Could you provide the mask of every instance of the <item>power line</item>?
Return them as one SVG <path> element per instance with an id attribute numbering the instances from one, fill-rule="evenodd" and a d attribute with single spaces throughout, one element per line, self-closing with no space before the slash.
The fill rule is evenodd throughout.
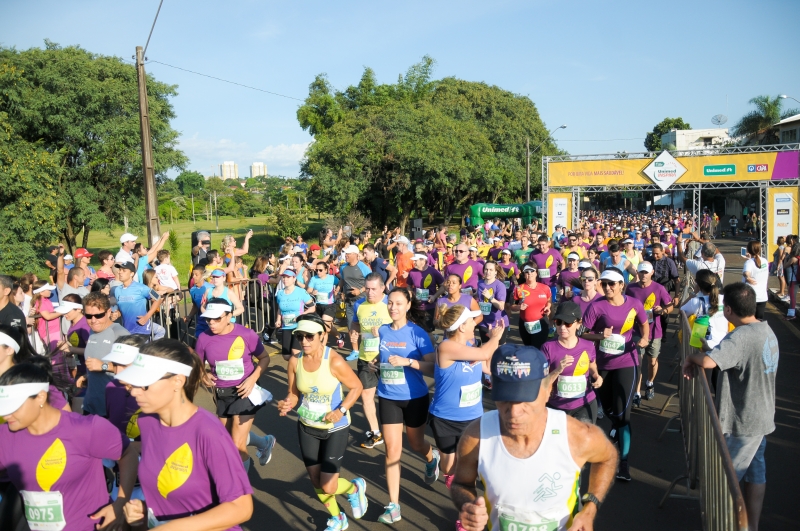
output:
<path id="1" fill-rule="evenodd" d="M 143 57 L 147 50 L 155 25 L 163 3 L 163 0 L 160 0 L 159 6 L 156 14 L 154 20 L 144 48 Z"/>
<path id="2" fill-rule="evenodd" d="M 644 140 L 644 137 L 638 137 L 636 138 L 630 138 L 608 139 L 561 139 L 557 142 L 606 142 L 615 141 L 638 140 Z"/>
<path id="3" fill-rule="evenodd" d="M 154 60 L 150 60 L 149 63 L 155 63 L 201 76 L 209 78 L 227 83 L 254 90 L 285 98 L 303 102 L 305 100 L 285 95 L 262 89 L 246 85 L 236 82 L 205 74 L 168 64 Z"/>

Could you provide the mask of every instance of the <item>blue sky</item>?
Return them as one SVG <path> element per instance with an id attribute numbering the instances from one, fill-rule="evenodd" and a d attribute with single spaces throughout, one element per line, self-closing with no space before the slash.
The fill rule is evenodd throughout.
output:
<path id="1" fill-rule="evenodd" d="M 681 116 L 695 128 L 712 127 L 711 116 L 727 112 L 730 126 L 751 108 L 746 101 L 759 94 L 788 94 L 800 99 L 800 51 L 795 44 L 800 3 L 795 0 L 640 2 L 573 0 L 551 1 L 431 1 L 381 2 L 305 0 L 301 2 L 165 0 L 147 54 L 150 59 L 302 99 L 315 75 L 324 71 L 338 90 L 357 82 L 365 66 L 373 67 L 380 81 L 391 82 L 427 53 L 437 61 L 435 77 L 450 76 L 492 84 L 532 98 L 548 128 L 569 125 L 555 135 L 558 145 L 574 154 L 642 151 L 645 133 L 664 118 Z M 253 160 L 267 162 L 270 174 L 298 175 L 298 162 L 311 137 L 297 125 L 296 110 L 300 102 L 246 89 L 152 63 L 146 69 L 159 80 L 179 85 L 173 125 L 181 134 L 181 147 L 190 159 L 189 168 L 208 174 L 223 160 L 236 160 L 241 175 L 246 175 Z M 93 52 L 130 59 L 136 46 L 145 43 L 159 0 L 3 0 L 0 4 L 0 44 L 20 48 L 41 47 L 45 38 L 63 45 L 77 44 Z"/>

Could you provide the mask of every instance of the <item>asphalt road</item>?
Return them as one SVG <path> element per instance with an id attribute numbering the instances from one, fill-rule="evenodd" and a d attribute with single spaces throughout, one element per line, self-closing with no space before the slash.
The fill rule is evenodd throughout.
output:
<path id="1" fill-rule="evenodd" d="M 661 409 L 668 396 L 674 392 L 679 374 L 673 372 L 677 340 L 672 322 L 661 354 L 655 401 L 645 401 L 632 413 L 631 483 L 615 483 L 598 516 L 595 529 L 647 529 L 651 531 L 702 530 L 699 502 L 693 500 L 669 499 L 661 509 L 659 503 L 671 481 L 683 473 L 685 467 L 681 435 L 668 432 L 658 439 L 666 423 L 679 410 L 675 399 L 662 415 Z M 277 441 L 272 461 L 264 467 L 254 464 L 249 474 L 254 490 L 254 516 L 243 528 L 250 530 L 324 529 L 328 515 L 314 493 L 301 460 L 297 440 L 296 415 L 280 418 L 274 405 L 260 410 L 255 422 L 256 432 L 276 435 Z M 778 393 L 776 418 L 777 430 L 768 438 L 767 455 L 768 484 L 761 530 L 799 528 L 792 510 L 793 480 L 800 472 L 797 456 L 800 449 L 800 391 L 795 383 L 800 375 L 800 331 L 794 323 L 784 322 L 785 304 L 769 303 L 768 320 L 779 340 L 781 356 L 777 380 Z M 424 483 L 424 459 L 408 450 L 403 456 L 400 502 L 403 520 L 391 526 L 400 530 L 453 530 L 457 514 L 442 480 L 430 487 Z M 350 519 L 350 529 L 385 529 L 377 520 L 388 500 L 385 483 L 383 445 L 375 450 L 365 450 L 354 446 L 368 427 L 361 408 L 358 404 L 352 411 L 351 444 L 343 460 L 342 477 L 350 479 L 358 475 L 366 480 L 369 509 L 361 520 Z M 280 355 L 273 355 L 270 368 L 259 382 L 279 400 L 286 395 L 286 364 Z M 727 259 L 726 283 L 738 281 L 743 261 L 738 255 L 742 241 L 720 240 L 719 245 Z M 204 392 L 200 394 L 200 405 L 212 409 L 211 396 Z M 340 506 L 349 517 L 351 511 L 344 497 L 339 497 Z M 510 341 L 519 341 L 514 318 Z M 485 410 L 494 409 L 489 397 L 484 399 Z M 598 422 L 607 432 L 611 426 L 605 419 Z"/>

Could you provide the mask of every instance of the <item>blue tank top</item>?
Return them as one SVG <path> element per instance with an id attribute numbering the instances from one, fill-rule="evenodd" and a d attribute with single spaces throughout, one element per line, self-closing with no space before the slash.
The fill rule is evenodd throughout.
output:
<path id="1" fill-rule="evenodd" d="M 219 298 L 221 298 L 227 301 L 229 305 L 233 308 L 234 306 L 232 302 L 229 297 L 229 291 L 228 287 L 225 287 L 222 294 Z M 206 295 L 207 299 L 211 299 L 213 297 L 212 292 L 215 286 L 211 285 L 206 289 Z M 235 323 L 236 321 L 236 317 L 231 316 L 230 322 Z"/>
<path id="2" fill-rule="evenodd" d="M 483 416 L 482 391 L 482 364 L 479 362 L 474 365 L 465 361 L 456 361 L 446 369 L 442 369 L 437 362 L 434 368 L 435 390 L 429 411 L 432 415 L 446 420 L 457 421 L 470 421 Z"/>

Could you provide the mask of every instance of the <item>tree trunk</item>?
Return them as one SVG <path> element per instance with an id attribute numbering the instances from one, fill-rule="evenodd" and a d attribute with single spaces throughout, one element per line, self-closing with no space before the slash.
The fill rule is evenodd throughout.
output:
<path id="1" fill-rule="evenodd" d="M 406 232 L 406 225 L 407 227 L 409 221 L 409 217 L 410 217 L 408 213 L 404 213 L 401 218 L 400 229 L 403 236 Z"/>
<path id="2" fill-rule="evenodd" d="M 90 230 L 88 226 L 84 225 L 83 229 L 82 246 L 84 248 L 88 248 L 88 243 Z"/>
<path id="3" fill-rule="evenodd" d="M 69 217 L 67 217 L 66 226 L 62 233 L 63 233 L 68 251 L 71 255 L 76 247 L 76 235 L 73 227 Z"/>

